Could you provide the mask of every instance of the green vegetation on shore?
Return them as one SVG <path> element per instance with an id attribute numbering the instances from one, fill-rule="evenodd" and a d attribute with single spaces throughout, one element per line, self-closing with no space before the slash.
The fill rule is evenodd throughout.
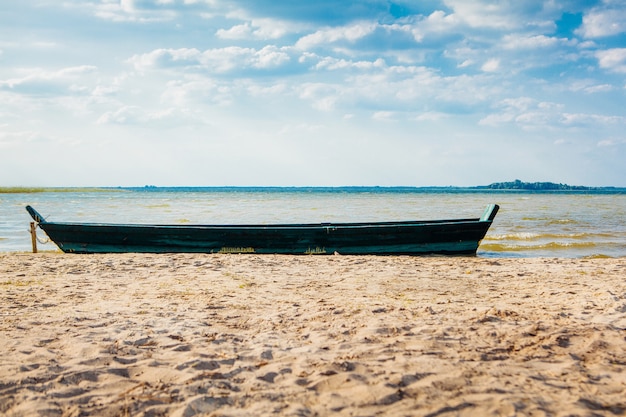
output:
<path id="1" fill-rule="evenodd" d="M 100 192 L 111 191 L 113 190 L 108 188 L 90 187 L 75 187 L 77 188 L 69 187 L 21 187 L 0 187 L 0 194 L 32 193 L 59 192 Z"/>

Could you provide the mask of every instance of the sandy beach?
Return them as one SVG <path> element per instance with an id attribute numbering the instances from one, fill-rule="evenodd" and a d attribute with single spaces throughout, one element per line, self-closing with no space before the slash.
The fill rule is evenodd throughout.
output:
<path id="1" fill-rule="evenodd" d="M 0 414 L 8 416 L 240 416 L 263 415 L 312 416 L 609 416 L 626 414 L 626 259 L 507 259 L 420 257 L 206 255 L 84 255 L 8 253 L 0 256 Z"/>

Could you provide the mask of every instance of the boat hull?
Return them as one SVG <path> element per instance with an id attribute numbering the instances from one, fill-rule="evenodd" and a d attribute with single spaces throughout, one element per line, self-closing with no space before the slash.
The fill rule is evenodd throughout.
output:
<path id="1" fill-rule="evenodd" d="M 246 253 L 269 254 L 331 254 L 338 253 L 348 255 L 423 255 L 427 254 L 464 255 L 474 254 L 489 228 L 498 209 L 498 205 L 491 205 L 480 219 L 464 219 L 431 221 L 320 224 L 266 225 L 133 225 L 65 223 L 46 222 L 32 207 L 26 208 L 49 237 L 63 252 L 80 253 Z"/>

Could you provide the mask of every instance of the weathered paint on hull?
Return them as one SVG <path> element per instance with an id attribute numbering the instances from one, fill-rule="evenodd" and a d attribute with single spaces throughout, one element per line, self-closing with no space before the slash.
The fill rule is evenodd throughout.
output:
<path id="1" fill-rule="evenodd" d="M 394 222 L 323 224 L 225 226 L 131 225 L 54 223 L 44 221 L 34 209 L 27 208 L 42 229 L 64 252 L 81 253 L 246 253 L 271 254 L 372 254 L 383 255 L 397 254 L 410 255 L 439 254 L 455 255 L 462 254 L 474 254 L 492 222 L 498 209 L 497 205 L 492 205 L 481 219 L 466 219 L 418 222 Z"/>

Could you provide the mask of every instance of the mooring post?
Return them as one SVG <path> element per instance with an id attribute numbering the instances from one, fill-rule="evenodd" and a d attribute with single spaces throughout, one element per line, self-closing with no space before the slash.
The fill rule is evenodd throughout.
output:
<path id="1" fill-rule="evenodd" d="M 30 224 L 30 228 L 32 247 L 33 253 L 37 253 L 38 252 L 37 248 L 37 244 L 36 227 L 35 222 L 31 222 Z"/>

